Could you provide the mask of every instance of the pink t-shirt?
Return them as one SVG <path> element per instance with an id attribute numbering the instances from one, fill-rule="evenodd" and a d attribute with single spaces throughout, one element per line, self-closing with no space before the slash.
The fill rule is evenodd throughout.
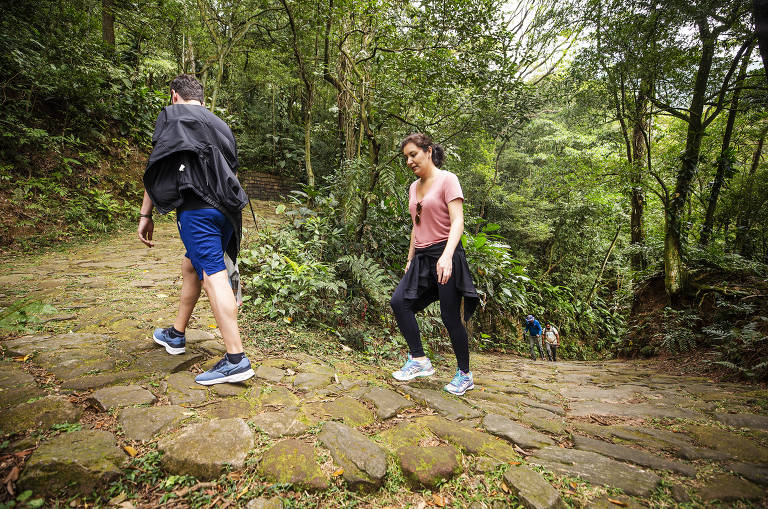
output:
<path id="1" fill-rule="evenodd" d="M 418 180 L 412 183 L 409 190 L 409 210 L 412 218 L 414 233 L 414 244 L 416 248 L 423 248 L 448 239 L 451 224 L 448 207 L 448 203 L 458 198 L 463 199 L 462 190 L 456 175 L 446 170 L 439 170 L 431 187 L 421 200 L 422 208 L 419 225 L 414 221 L 417 214 L 417 199 L 416 192 Z"/>

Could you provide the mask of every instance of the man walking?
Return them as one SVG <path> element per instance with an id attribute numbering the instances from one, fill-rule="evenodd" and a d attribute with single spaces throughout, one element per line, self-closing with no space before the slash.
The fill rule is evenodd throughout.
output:
<path id="1" fill-rule="evenodd" d="M 541 338 L 542 328 L 540 324 L 532 315 L 528 315 L 526 319 L 526 326 L 524 330 L 524 336 L 527 332 L 530 348 L 530 352 L 532 360 L 536 360 L 535 348 L 537 348 L 539 355 L 542 360 L 544 359 L 542 348 L 542 342 Z"/>
<path id="2" fill-rule="evenodd" d="M 553 362 L 556 362 L 557 350 L 560 339 L 559 332 L 556 327 L 549 322 L 546 322 L 543 331 L 544 340 L 548 359 Z"/>
<path id="3" fill-rule="evenodd" d="M 254 376 L 249 360 L 245 357 L 237 323 L 237 302 L 230 283 L 224 260 L 225 252 L 234 263 L 238 254 L 242 231 L 241 211 L 247 203 L 247 197 L 235 174 L 238 164 L 235 139 L 228 125 L 203 106 L 203 88 L 194 76 L 181 74 L 171 82 L 171 105 L 162 110 L 157 119 L 153 136 L 153 150 L 143 177 L 145 190 L 138 228 L 138 239 L 150 248 L 154 246 L 152 210 L 156 207 L 162 215 L 176 209 L 178 230 L 186 251 L 181 267 L 183 278 L 178 314 L 172 326 L 154 331 L 153 339 L 173 355 L 183 354 L 185 350 L 185 331 L 203 287 L 206 291 L 215 319 L 223 338 L 227 353 L 212 369 L 197 376 L 196 382 L 205 385 L 242 381 Z"/>

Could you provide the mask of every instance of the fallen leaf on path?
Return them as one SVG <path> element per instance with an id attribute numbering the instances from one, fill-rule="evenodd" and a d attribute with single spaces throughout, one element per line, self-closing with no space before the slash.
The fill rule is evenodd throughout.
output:
<path id="1" fill-rule="evenodd" d="M 137 456 L 138 452 L 134 447 L 127 445 L 129 446 L 124 446 L 123 448 L 128 455 L 132 457 L 133 457 Z"/>
<path id="2" fill-rule="evenodd" d="M 507 483 L 502 482 L 500 486 L 502 490 L 506 493 L 509 493 L 509 487 L 505 484 Z"/>
<path id="3" fill-rule="evenodd" d="M 344 473 L 344 469 L 343 468 L 339 468 L 339 469 L 334 472 L 333 471 L 332 477 L 337 477 L 343 474 Z"/>
<path id="4" fill-rule="evenodd" d="M 246 487 L 241 490 L 241 491 L 236 497 L 236 499 L 239 499 L 249 491 L 249 489 L 250 488 Z"/>
<path id="5" fill-rule="evenodd" d="M 578 489 L 578 485 L 574 482 L 572 480 L 569 484 L 573 490 L 577 490 Z"/>
<path id="6" fill-rule="evenodd" d="M 515 466 L 520 465 L 523 463 L 520 461 L 510 461 L 509 464 Z"/>
<path id="7" fill-rule="evenodd" d="M 31 358 L 31 354 L 28 354 L 24 356 L 14 357 L 13 360 L 17 362 L 25 362 L 29 359 Z"/>
<path id="8" fill-rule="evenodd" d="M 628 506 L 628 504 L 626 502 L 619 500 L 608 498 L 608 501 L 614 504 L 619 506 L 624 507 Z"/>
<path id="9" fill-rule="evenodd" d="M 121 493 L 109 500 L 108 503 L 110 505 L 120 505 L 127 497 L 126 493 L 125 492 L 121 492 Z"/>
<path id="10" fill-rule="evenodd" d="M 442 495 L 438 494 L 433 494 L 432 501 L 436 506 L 441 507 L 445 507 L 446 503 L 444 498 Z"/>
<path id="11" fill-rule="evenodd" d="M 3 484 L 7 484 L 13 482 L 14 482 L 18 479 L 20 472 L 20 470 L 18 466 L 14 466 L 11 471 L 7 474 L 3 481 L 2 480 Z"/>

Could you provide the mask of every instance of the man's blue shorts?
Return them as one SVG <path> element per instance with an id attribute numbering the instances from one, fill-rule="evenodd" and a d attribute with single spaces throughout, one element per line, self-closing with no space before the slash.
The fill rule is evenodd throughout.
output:
<path id="1" fill-rule="evenodd" d="M 226 269 L 224 261 L 224 252 L 234 232 L 233 226 L 219 210 L 212 208 L 179 211 L 177 217 L 177 224 L 181 239 L 187 251 L 185 255 L 191 262 L 200 280 L 203 280 L 203 273 L 211 275 Z"/>

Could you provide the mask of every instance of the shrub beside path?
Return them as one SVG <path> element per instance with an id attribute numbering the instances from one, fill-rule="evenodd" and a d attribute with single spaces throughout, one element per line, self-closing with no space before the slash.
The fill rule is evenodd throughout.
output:
<path id="1" fill-rule="evenodd" d="M 361 505 L 375 507 L 427 506 L 556 508 L 694 504 L 707 505 L 768 504 L 768 392 L 762 388 L 656 373 L 652 362 L 544 362 L 499 355 L 475 355 L 476 389 L 459 399 L 440 390 L 453 371 L 446 366 L 430 379 L 404 384 L 390 378 L 391 367 L 370 366 L 353 353 L 328 356 L 288 349 L 280 356 L 265 356 L 256 337 L 246 338 L 246 349 L 258 375 L 245 383 L 205 387 L 194 384 L 193 375 L 211 366 L 224 352 L 210 309 L 203 296 L 190 325 L 186 355 L 171 356 L 151 341 L 152 328 L 173 322 L 180 288 L 179 263 L 183 249 L 172 222 L 157 223 L 156 248 L 146 249 L 128 232 L 96 244 L 88 244 L 16 264 L 0 276 L 0 453 L 1 503 L 28 489 L 25 500 L 47 499 L 46 506 L 96 504 L 120 507 L 187 506 L 273 507 Z"/>

